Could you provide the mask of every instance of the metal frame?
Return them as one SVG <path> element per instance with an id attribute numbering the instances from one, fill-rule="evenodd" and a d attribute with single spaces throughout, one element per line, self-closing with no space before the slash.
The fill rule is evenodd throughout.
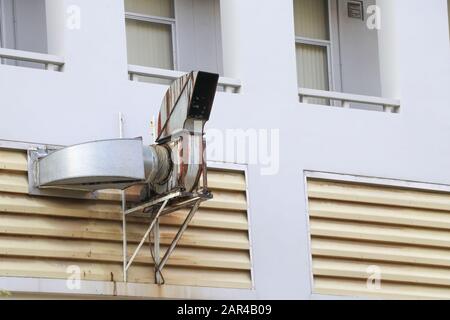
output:
<path id="1" fill-rule="evenodd" d="M 328 28 L 329 40 L 317 39 L 309 38 L 295 35 L 295 44 L 302 44 L 314 46 L 321 47 L 326 49 L 327 59 L 328 86 L 328 90 L 331 91 L 335 90 L 334 80 L 333 59 L 332 55 L 333 47 L 333 42 L 332 29 L 331 27 L 332 23 L 331 2 L 332 0 L 326 0 L 327 4 Z M 299 86 L 302 86 L 301 82 Z"/>
<path id="2" fill-rule="evenodd" d="M 0 48 L 4 48 L 5 40 L 5 30 L 6 26 L 5 25 L 4 8 L 5 4 L 4 5 L 4 0 L 0 0 Z M 0 57 L 0 64 L 5 64 L 6 59 L 2 57 Z"/>
<path id="3" fill-rule="evenodd" d="M 201 202 L 211 199 L 211 195 L 208 190 L 207 177 L 203 173 L 203 186 L 202 193 L 193 193 L 176 190 L 145 203 L 127 209 L 125 191 L 121 192 L 122 214 L 123 276 L 124 282 L 127 282 L 127 272 L 148 237 L 150 247 L 151 255 L 154 261 L 155 282 L 159 285 L 164 284 L 164 279 L 162 275 L 162 271 L 169 258 L 198 209 Z M 171 213 L 182 208 L 191 208 L 185 219 L 161 260 L 160 256 L 160 233 L 159 226 L 161 216 Z M 129 259 L 128 258 L 127 226 L 126 219 L 128 215 L 138 215 L 144 217 L 149 215 L 145 212 L 151 208 L 158 208 L 156 213 L 150 214 L 151 220 L 147 229 L 137 247 Z M 124 133 L 124 119 L 123 114 L 119 111 L 119 137 L 123 139 Z M 156 137 L 156 126 L 153 125 L 151 135 L 153 139 Z M 182 197 L 182 201 L 169 204 L 170 200 L 177 201 L 174 199 Z M 154 245 L 152 250 L 151 234 L 153 230 Z M 206 172 L 206 162 L 203 165 L 203 172 Z"/>
<path id="4" fill-rule="evenodd" d="M 299 36 L 295 36 L 295 44 L 303 44 L 322 47 L 326 48 L 327 59 L 328 87 L 329 87 L 327 91 L 342 91 L 342 71 L 340 67 L 340 53 L 339 24 L 339 5 L 337 0 L 327 0 L 328 26 L 329 40 L 313 39 Z M 329 106 L 340 106 L 340 102 L 329 99 Z M 303 84 L 299 83 L 299 87 Z"/>
<path id="5" fill-rule="evenodd" d="M 159 197 L 150 201 L 125 210 L 125 205 L 122 213 L 123 219 L 123 268 L 124 282 L 127 282 L 127 272 L 139 252 L 144 244 L 147 238 L 149 239 L 150 248 L 154 262 L 155 282 L 160 285 L 164 283 L 162 271 L 169 258 L 198 209 L 201 202 L 208 200 L 212 197 L 206 188 L 202 193 L 191 193 L 179 191 L 175 191 Z M 160 236 L 159 229 L 160 217 L 183 208 L 190 208 L 189 212 L 173 240 L 161 260 L 160 255 Z M 151 213 L 151 220 L 147 229 L 137 247 L 129 259 L 127 254 L 126 221 L 126 217 L 132 214 L 135 216 L 148 217 L 147 210 L 157 208 L 156 213 Z M 170 201 L 180 197 L 187 197 L 187 199 L 177 203 L 169 204 Z M 154 247 L 152 252 L 150 237 L 153 230 L 154 236 Z"/>
<path id="6" fill-rule="evenodd" d="M 3 0 L 0 0 L 0 48 L 3 47 L 4 39 L 4 35 L 3 28 L 4 30 L 3 21 L 4 21 L 3 14 Z M 0 59 L 1 64 L 3 61 L 3 59 Z"/>
<path id="7" fill-rule="evenodd" d="M 125 12 L 125 19 L 135 20 L 136 21 L 152 23 L 159 24 L 169 25 L 171 28 L 172 47 L 173 69 L 177 71 L 179 63 L 178 58 L 177 42 L 176 29 L 176 18 L 170 18 L 158 16 L 146 15 L 133 12 Z M 175 16 L 175 11 L 174 14 Z"/>
<path id="8" fill-rule="evenodd" d="M 328 90 L 334 90 L 333 78 L 332 67 L 331 40 L 322 40 L 296 36 L 295 39 L 295 44 L 302 44 L 307 45 L 324 48 L 326 49 L 327 61 L 327 66 L 328 86 Z"/>

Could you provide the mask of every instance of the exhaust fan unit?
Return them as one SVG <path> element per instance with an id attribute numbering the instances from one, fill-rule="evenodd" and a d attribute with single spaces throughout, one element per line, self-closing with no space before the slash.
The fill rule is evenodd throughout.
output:
<path id="1" fill-rule="evenodd" d="M 216 91 L 219 75 L 203 72 L 192 72 L 175 80 L 170 86 L 163 100 L 158 117 L 157 126 L 156 143 L 150 146 L 144 146 L 141 138 L 131 139 L 119 139 L 89 142 L 59 149 L 37 149 L 29 150 L 29 194 L 55 196 L 95 198 L 97 189 L 118 189 L 123 190 L 133 186 L 139 190 L 139 195 L 132 202 L 123 197 L 123 206 L 124 220 L 127 215 L 144 215 L 152 218 L 150 225 L 140 244 L 131 258 L 124 256 L 126 263 L 124 275 L 148 235 L 158 226 L 160 216 L 185 208 L 190 208 L 189 213 L 179 232 L 163 258 L 159 261 L 159 254 L 155 255 L 155 273 L 157 282 L 161 283 L 161 271 L 165 263 L 201 202 L 213 198 L 207 187 L 207 171 L 205 157 L 204 125 L 209 119 Z M 159 247 L 159 235 L 155 233 L 155 247 Z M 203 177 L 203 183 L 200 187 L 200 178 Z M 126 246 L 126 236 L 123 244 Z"/>

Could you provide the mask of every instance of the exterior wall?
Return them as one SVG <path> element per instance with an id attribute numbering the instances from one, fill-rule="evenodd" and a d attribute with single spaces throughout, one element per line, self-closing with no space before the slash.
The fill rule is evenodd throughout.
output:
<path id="1" fill-rule="evenodd" d="M 373 96 L 381 96 L 380 79 L 379 53 L 377 34 L 377 29 L 369 30 L 366 25 L 368 18 L 367 9 L 370 5 L 374 5 L 376 1 L 372 0 L 364 2 L 364 20 L 360 20 L 348 17 L 347 8 L 347 1 L 338 1 L 338 18 L 340 50 L 340 61 L 342 80 L 341 79 L 342 88 L 342 92 L 368 95 Z M 365 81 L 360 81 L 362 76 Z"/>
<path id="2" fill-rule="evenodd" d="M 221 37 L 220 16 L 220 0 L 177 0 L 175 3 L 175 9 L 178 43 L 178 50 L 179 70 L 187 72 L 199 69 L 209 72 L 214 72 L 223 75 Z"/>
<path id="3" fill-rule="evenodd" d="M 296 73 L 292 0 L 226 0 L 221 2 L 221 11 L 224 75 L 240 79 L 243 84 L 240 94 L 218 93 L 208 129 L 279 129 L 279 172 L 275 175 L 261 175 L 261 165 L 248 164 L 251 242 L 253 257 L 255 290 L 250 293 L 228 289 L 185 289 L 185 296 L 219 298 L 324 298 L 312 294 L 310 254 L 308 243 L 307 205 L 303 170 L 343 173 L 450 185 L 450 147 L 448 140 L 450 133 L 450 90 L 450 52 L 446 0 L 397 0 L 395 16 L 398 25 L 397 44 L 401 59 L 396 67 L 402 109 L 399 114 L 382 113 L 302 104 L 298 102 Z M 60 29 L 49 32 L 49 53 L 62 55 L 65 59 L 64 71 L 59 73 L 0 65 L 1 110 L 0 139 L 58 144 L 71 144 L 88 140 L 118 137 L 117 113 L 124 112 L 126 137 L 142 136 L 149 143 L 149 120 L 158 110 L 166 87 L 128 81 L 127 74 L 123 2 L 107 0 L 89 1 L 47 0 L 47 11 L 59 14 L 48 18 L 52 25 L 64 25 L 60 18 L 65 15 L 65 6 L 75 3 L 82 8 L 81 30 Z M 222 157 L 210 155 L 210 160 L 224 161 Z"/>
<path id="4" fill-rule="evenodd" d="M 24 50 L 43 53 L 47 53 L 46 20 L 45 0 L 40 0 L 31 2 L 22 0 L 15 1 L 9 0 L 1 0 L 0 5 L 0 47 L 20 50 Z M 11 60 L 7 64 L 29 67 L 42 68 L 42 65 L 29 62 L 23 62 Z"/>

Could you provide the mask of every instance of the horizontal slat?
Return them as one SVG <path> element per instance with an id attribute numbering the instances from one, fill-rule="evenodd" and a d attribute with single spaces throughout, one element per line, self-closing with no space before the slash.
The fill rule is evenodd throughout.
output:
<path id="1" fill-rule="evenodd" d="M 4 214 L 0 216 L 0 234 L 12 235 L 33 236 L 74 239 L 99 240 L 122 241 L 122 233 L 121 224 L 117 222 L 97 221 L 82 219 L 72 219 L 70 220 L 52 217 L 39 217 Z M 191 227 L 187 229 L 180 241 L 180 246 L 188 246 L 231 249 L 249 249 L 247 232 L 242 231 L 214 230 L 212 233 L 209 229 L 204 229 Z M 131 242 L 139 242 L 147 227 L 147 226 L 140 223 L 128 223 L 127 239 Z M 160 228 L 161 236 L 161 243 L 166 244 L 170 243 L 179 228 L 171 226 L 163 226 Z"/>
<path id="2" fill-rule="evenodd" d="M 17 171 L 0 170 L 0 192 L 27 194 L 29 193 L 28 180 L 28 176 L 26 171 L 21 172 Z M 120 191 L 116 190 L 102 190 L 96 192 L 96 200 L 115 201 L 120 201 L 121 197 Z M 71 192 L 68 189 L 67 192 Z"/>
<path id="3" fill-rule="evenodd" d="M 67 279 L 70 274 L 66 272 L 68 266 L 75 265 L 80 267 L 81 271 L 81 280 L 116 281 L 123 281 L 122 267 L 122 263 L 90 263 L 71 260 L 61 260 L 57 261 L 14 258 L 2 258 L 0 261 L 0 269 L 3 276 L 22 277 L 51 278 Z M 167 266 L 164 270 L 164 278 L 167 284 L 181 285 L 204 286 L 239 288 L 251 288 L 251 282 L 249 271 L 202 269 L 195 269 Z M 154 283 L 154 276 L 153 267 L 136 264 L 131 267 L 128 272 L 128 281 L 132 283 Z"/>
<path id="4" fill-rule="evenodd" d="M 419 209 L 396 207 L 363 204 L 346 202 L 310 199 L 309 204 L 309 213 L 311 217 L 337 219 L 392 224 L 404 225 L 421 227 L 445 229 L 450 229 L 450 213 L 438 211 Z"/>
<path id="5" fill-rule="evenodd" d="M 201 208 L 194 216 L 194 217 L 189 224 L 189 226 L 221 229 L 244 230 L 244 231 L 248 230 L 248 225 L 247 216 L 245 212 L 224 211 Z M 187 210 L 183 210 L 172 213 L 161 218 L 160 223 L 163 225 L 179 225 L 183 222 L 187 215 Z"/>
<path id="6" fill-rule="evenodd" d="M 353 184 L 341 182 L 334 182 L 323 180 L 310 179 L 308 183 L 308 194 L 310 198 L 346 201 L 352 202 L 380 204 L 396 206 L 442 210 L 450 211 L 450 193 L 443 193 L 422 191 L 407 189 L 401 189 L 389 187 Z"/>
<path id="7" fill-rule="evenodd" d="M 219 189 L 241 191 L 246 191 L 246 185 L 245 178 L 244 174 L 240 172 L 222 171 L 214 169 L 208 169 L 208 175 L 207 173 L 208 183 L 208 187 L 212 189 Z M 200 180 L 200 184 L 203 185 L 203 181 L 201 176 Z"/>
<path id="8" fill-rule="evenodd" d="M 315 236 L 341 238 L 359 240 L 400 243 L 426 246 L 443 247 L 450 248 L 450 233 L 445 231 L 396 226 L 367 224 L 363 223 L 350 222 L 346 222 L 335 220 L 311 218 L 310 221 L 311 234 Z"/>
<path id="9" fill-rule="evenodd" d="M 114 203 L 100 202 L 92 200 L 83 200 L 83 201 L 71 199 L 52 198 L 42 197 L 35 197 L 23 195 L 0 193 L 0 212 L 25 213 L 43 214 L 64 216 L 73 217 L 82 217 L 102 219 L 117 219 L 121 214 L 121 209 L 119 203 Z"/>
<path id="10" fill-rule="evenodd" d="M 8 171 L 0 170 L 0 192 L 17 193 L 25 194 L 28 193 L 28 181 L 27 177 L 26 172 L 22 172 Z"/>
<path id="11" fill-rule="evenodd" d="M 450 291 L 446 288 L 435 287 L 420 285 L 416 285 L 387 282 L 382 282 L 380 290 L 372 289 L 372 290 L 367 287 L 366 281 L 360 280 L 355 280 L 339 278 L 315 277 L 314 284 L 314 293 L 333 295 L 349 295 L 359 297 L 363 296 L 388 298 L 395 299 L 450 299 Z"/>
<path id="12" fill-rule="evenodd" d="M 238 210 L 247 211 L 246 195 L 242 192 L 233 192 L 221 190 L 213 190 L 213 199 L 207 201 L 202 204 L 202 207 L 207 208 L 221 209 L 230 210 Z"/>
<path id="13" fill-rule="evenodd" d="M 15 195 L 5 195 L 0 193 L 0 212 L 20 213 L 40 215 L 92 219 L 118 221 L 122 221 L 122 216 L 119 204 L 101 203 L 90 201 L 69 200 L 55 199 L 47 200 L 47 198 Z M 210 228 L 247 230 L 248 226 L 247 218 L 245 212 L 224 211 L 211 209 L 201 208 L 196 214 L 190 224 L 192 226 Z M 186 210 L 172 213 L 162 218 L 160 223 L 170 225 L 178 225 L 183 221 L 187 214 Z M 149 220 L 138 218 L 128 217 L 127 221 L 139 221 L 144 222 Z"/>
<path id="14" fill-rule="evenodd" d="M 233 210 L 245 210 L 247 209 L 245 193 L 240 191 L 212 189 L 213 194 L 213 198 L 203 204 L 203 207 Z M 13 193 L 28 194 L 28 179 L 26 173 L 19 173 L 0 170 L 0 192 L 8 193 L 9 192 Z M 119 193 L 112 191 L 103 191 L 98 193 L 99 200 L 118 200 L 120 197 Z M 231 185 L 225 181 L 225 189 Z M 215 183 L 219 184 L 221 183 L 217 182 Z"/>
<path id="15" fill-rule="evenodd" d="M 122 262 L 122 244 L 102 241 L 83 241 L 42 238 L 20 237 L 0 236 L 0 256 L 21 257 L 39 258 L 46 259 L 79 260 L 105 262 Z M 206 249 L 179 247 L 173 253 L 168 261 L 168 265 L 177 266 L 190 266 L 194 268 L 209 268 L 246 270 L 250 270 L 250 259 L 248 253 L 244 251 L 214 250 Z M 141 250 L 136 258 L 136 263 L 153 264 L 148 245 Z M 129 245 L 128 249 L 129 257 L 134 251 L 136 245 Z M 162 256 L 168 246 L 161 246 L 161 254 Z"/>
<path id="16" fill-rule="evenodd" d="M 27 157 L 26 152 L 14 150 L 0 149 L 0 170 L 27 171 Z"/>
<path id="17" fill-rule="evenodd" d="M 230 192 L 237 191 L 245 191 L 246 189 L 244 176 L 240 173 L 227 173 L 219 171 L 209 171 L 208 178 L 208 187 L 216 194 L 216 198 L 222 194 L 219 190 L 225 190 Z M 1 166 L 0 169 L 0 192 L 6 192 L 28 194 L 28 178 L 26 170 L 21 172 L 7 170 L 1 170 Z M 117 190 L 103 190 L 95 192 L 98 200 L 115 201 L 121 201 L 121 193 Z M 240 200 L 246 193 L 241 193 Z M 2 162 L 0 161 L 0 166 Z"/>
<path id="18" fill-rule="evenodd" d="M 323 256 L 332 257 L 340 259 L 353 259 L 388 262 L 394 262 L 412 264 L 416 264 L 440 266 L 450 267 L 450 252 L 448 249 L 426 248 L 403 245 L 395 245 L 381 244 L 359 241 L 328 239 L 317 238 L 313 237 L 311 245 L 313 256 Z"/>
<path id="19" fill-rule="evenodd" d="M 434 268 L 419 266 L 379 263 L 375 263 L 357 261 L 337 260 L 329 258 L 315 257 L 313 261 L 313 272 L 315 276 L 341 277 L 363 279 L 367 279 L 372 274 L 369 267 L 374 265 L 379 268 L 382 281 L 403 282 L 430 285 L 447 286 L 450 293 L 450 268 Z"/>
<path id="20" fill-rule="evenodd" d="M 121 213 L 120 204 L 116 202 L 106 203 L 108 202 L 100 202 L 93 200 L 85 200 L 39 197 L 4 193 L 0 193 L 0 211 L 24 212 L 37 213 L 46 213 L 50 214 L 53 212 L 58 211 L 61 215 L 87 217 L 103 219 L 112 219 Z M 226 191 L 214 192 L 215 199 L 204 202 L 202 206 L 204 208 L 234 210 L 238 210 L 245 211 L 247 207 L 245 196 L 240 193 L 235 193 Z"/>

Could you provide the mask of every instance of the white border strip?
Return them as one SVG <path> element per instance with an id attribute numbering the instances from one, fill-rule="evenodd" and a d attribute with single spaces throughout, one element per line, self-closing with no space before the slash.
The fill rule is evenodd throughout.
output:
<path id="1" fill-rule="evenodd" d="M 12 277 L 0 277 L 0 289 L 11 293 L 11 296 L 6 298 L 14 299 L 14 295 L 17 294 L 19 299 L 21 293 L 36 294 L 41 294 L 44 296 L 50 294 L 62 295 L 61 298 L 69 296 L 78 299 L 89 296 L 100 298 L 134 298 L 147 299 L 156 298 L 179 299 L 234 299 L 238 297 L 241 299 L 256 299 L 256 292 L 246 289 L 211 288 L 207 287 L 196 287 L 173 285 L 167 285 L 161 286 L 154 284 L 146 284 L 100 281 L 90 281 L 82 280 L 80 283 L 80 289 L 69 289 L 67 285 L 67 280 L 61 279 L 32 278 Z"/>
<path id="2" fill-rule="evenodd" d="M 364 176 L 360 175 L 342 174 L 329 172 L 313 171 L 305 170 L 304 173 L 307 178 L 313 178 L 327 180 L 334 180 L 338 181 L 359 183 L 377 185 L 382 186 L 395 187 L 399 187 L 420 190 L 434 191 L 443 192 L 450 192 L 450 185 L 444 184 L 423 182 L 419 181 L 404 180 L 398 179 L 376 177 Z"/>
<path id="3" fill-rule="evenodd" d="M 0 140 L 0 149 L 22 150 L 26 151 L 30 149 L 42 148 L 57 149 L 61 148 L 64 146 L 58 145 L 54 145 L 38 143 L 31 143 L 23 142 L 8 140 Z"/>

